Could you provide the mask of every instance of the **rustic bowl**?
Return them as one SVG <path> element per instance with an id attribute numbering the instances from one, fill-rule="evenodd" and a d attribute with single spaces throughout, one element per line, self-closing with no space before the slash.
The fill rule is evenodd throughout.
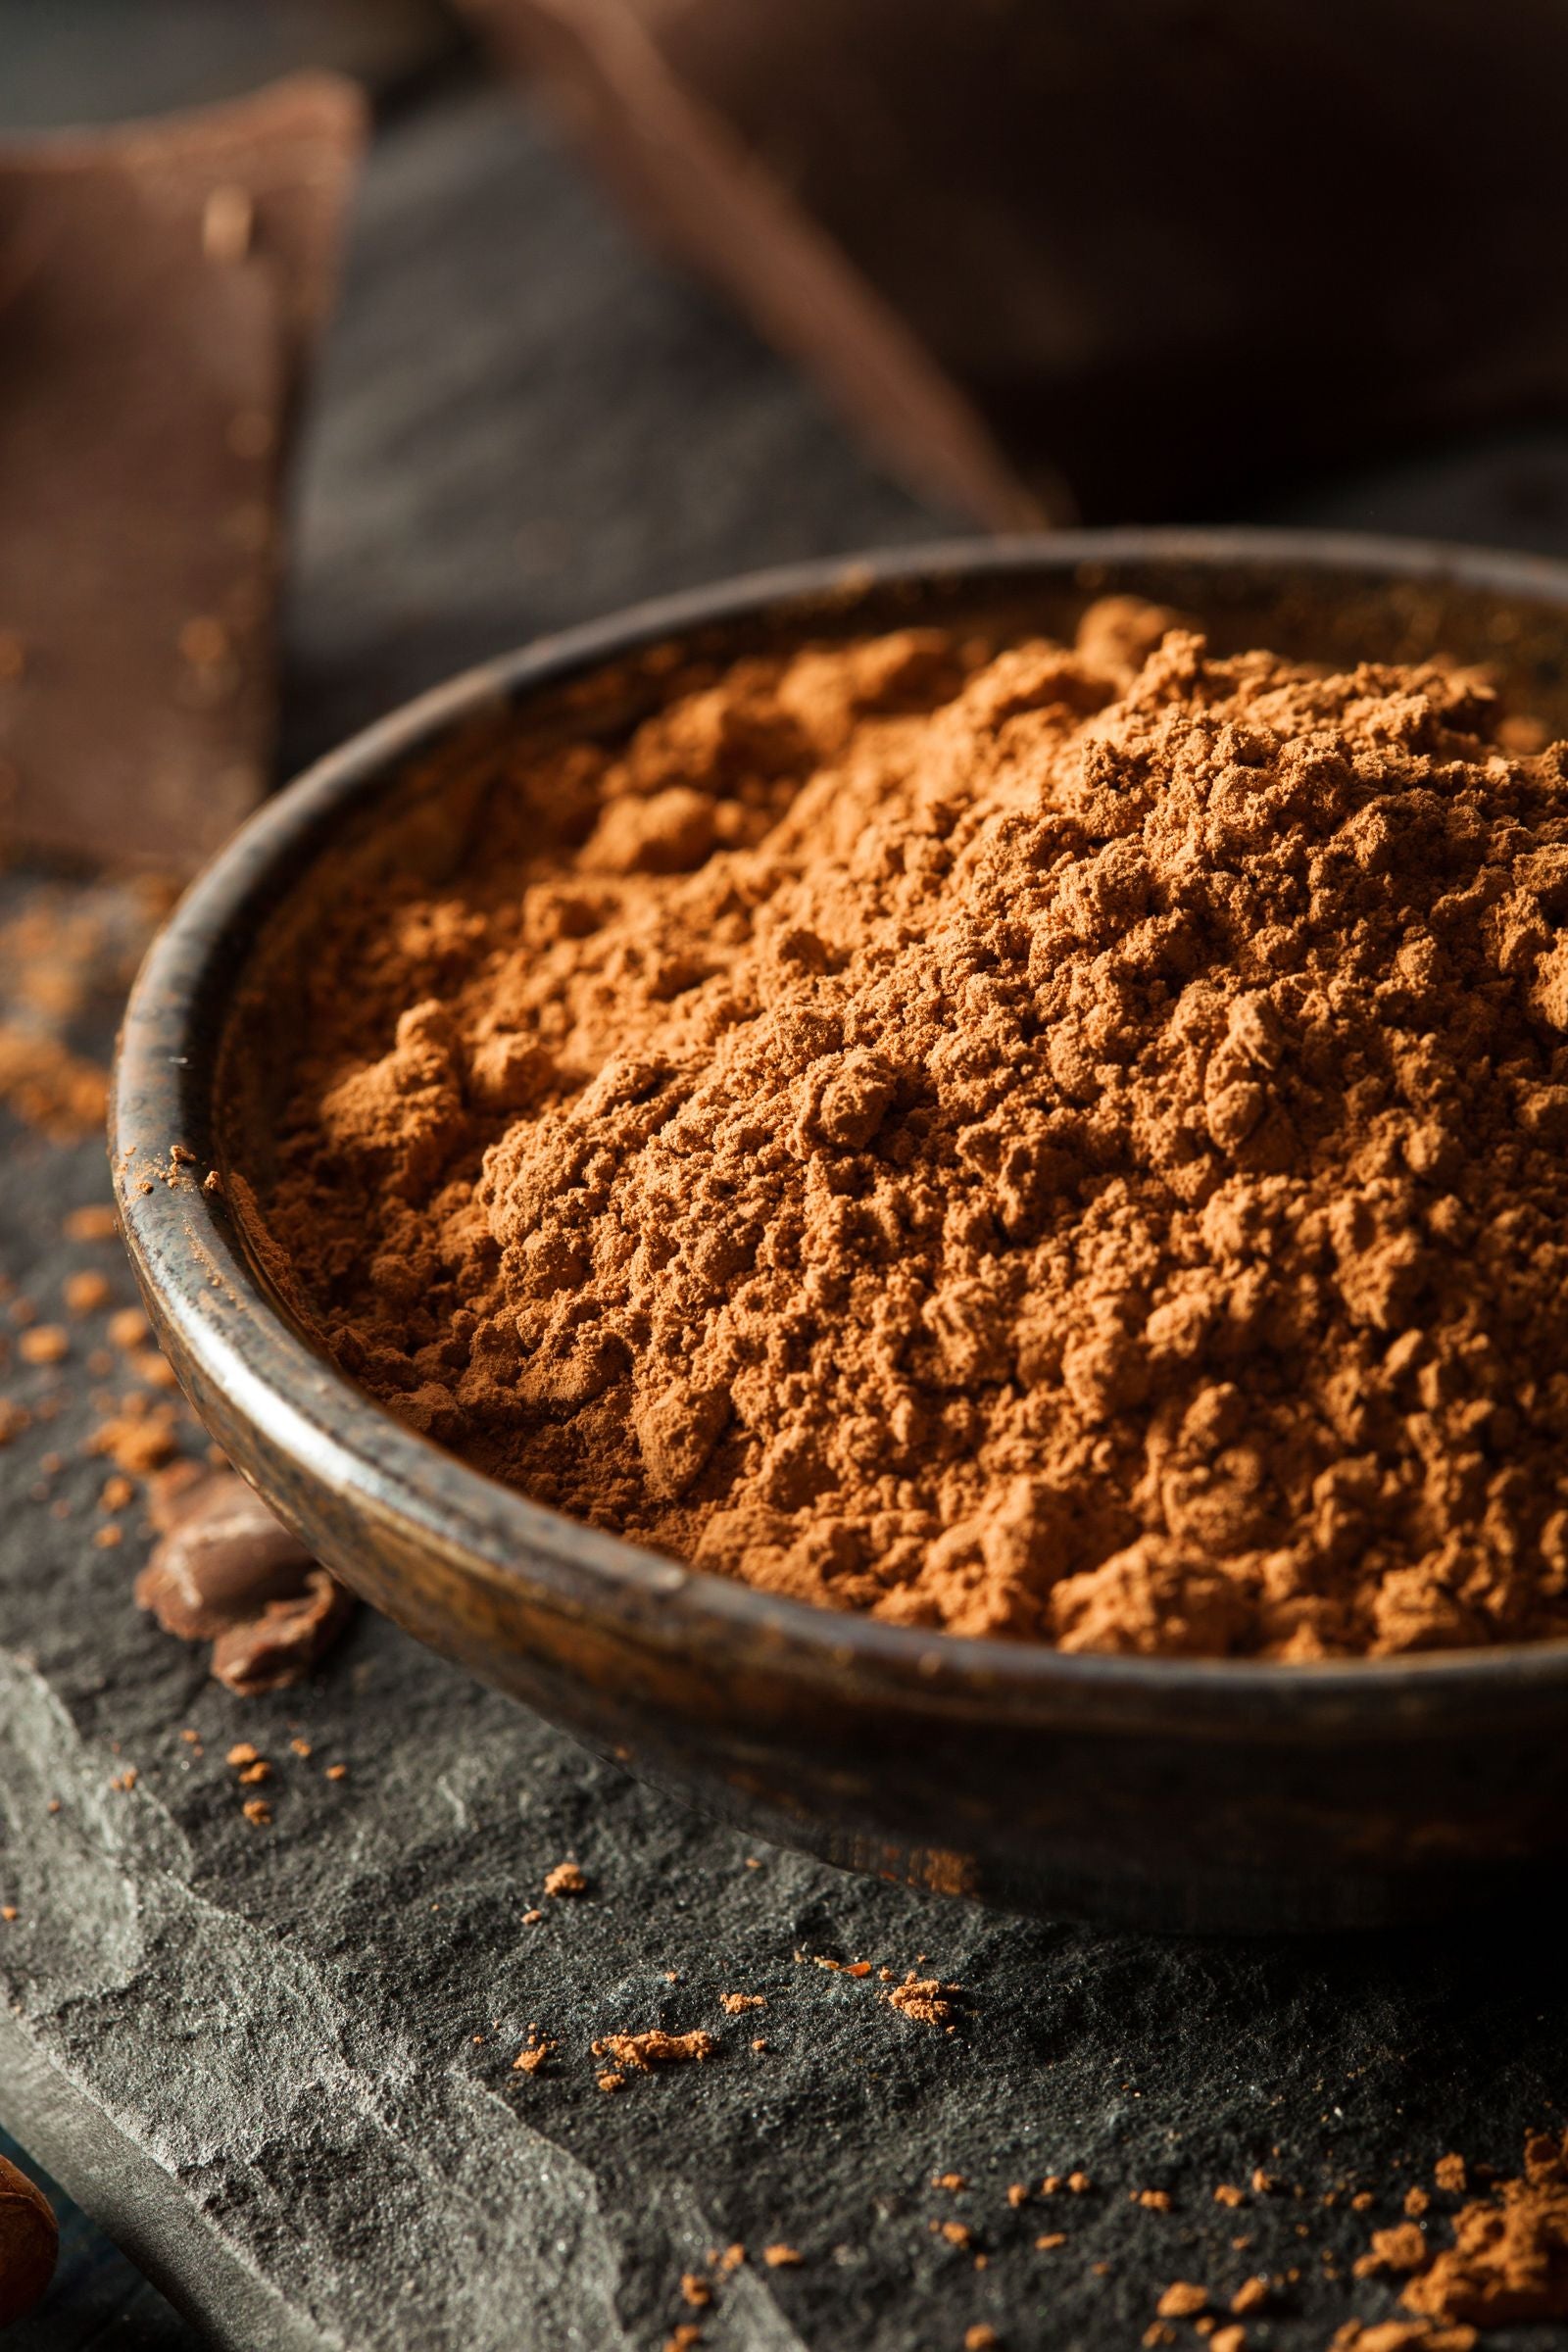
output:
<path id="1" fill-rule="evenodd" d="M 413 1632 L 642 1776 L 760 1834 L 863 1871 L 1013 1907 L 1177 1928 L 1260 1931 L 1391 1923 L 1476 1903 L 1568 1859 L 1568 1643 L 1315 1666 L 1059 1654 L 1045 1646 L 933 1635 L 818 1610 L 681 1566 L 539 1507 L 411 1432 L 338 1372 L 291 1319 L 242 1214 L 244 1173 L 265 1170 L 270 1114 L 288 1071 L 290 921 L 321 860 L 383 835 L 410 804 L 409 760 L 457 728 L 571 710 L 571 682 L 612 660 L 671 637 L 725 652 L 903 621 L 981 616 L 1060 630 L 1089 596 L 1124 589 L 1200 612 L 1222 648 L 1259 644 L 1321 659 L 1411 658 L 1437 648 L 1499 664 L 1529 707 L 1568 733 L 1568 567 L 1513 557 L 1309 534 L 1119 532 L 954 547 L 814 565 L 667 600 L 535 645 L 425 696 L 321 762 L 256 815 L 192 888 L 150 952 L 125 1014 L 114 1093 L 112 1144 L 124 1231 L 156 1330 L 199 1414 L 235 1464 L 347 1584 Z"/>

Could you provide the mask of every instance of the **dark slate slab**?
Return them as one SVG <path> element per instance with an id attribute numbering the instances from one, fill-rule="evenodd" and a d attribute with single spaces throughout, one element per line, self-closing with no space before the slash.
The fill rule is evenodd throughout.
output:
<path id="1" fill-rule="evenodd" d="M 241 1704 L 133 1608 L 129 1587 L 147 1542 L 134 1512 L 120 1547 L 91 1543 L 104 1465 L 87 1456 L 99 1316 L 57 1371 L 0 1365 L 3 1393 L 61 1406 L 0 1456 L 0 2119 L 218 2345 L 238 2352 L 623 2352 L 700 2322 L 703 2352 L 925 2352 L 990 2323 L 1006 2346 L 1104 2352 L 1138 2342 L 1170 2279 L 1197 2279 L 1222 2297 L 1259 2271 L 1282 2280 L 1249 2347 L 1316 2352 L 1346 2316 L 1390 2313 L 1392 2289 L 1348 2278 L 1351 2261 L 1447 2148 L 1511 2167 L 1526 2128 L 1561 2123 L 1568 2066 L 1560 1936 L 1550 1921 L 1470 1921 L 1417 1940 L 1341 1945 L 1182 1945 L 999 1919 L 754 1847 L 643 1790 L 367 1615 L 308 1690 Z M 700 575 L 929 530 L 934 519 L 868 471 L 808 394 L 743 333 L 647 264 L 508 99 L 460 89 L 389 125 L 375 160 L 304 487 L 288 720 L 300 756 L 444 669 L 545 625 Z M 50 1147 L 11 1123 L 0 1130 L 0 1268 L 50 1316 L 72 1266 L 101 1263 L 130 1298 L 113 1245 L 64 1245 L 63 1209 L 107 1194 L 97 1146 Z M 1507 536 L 1491 490 L 1521 460 L 1502 444 L 1457 460 L 1469 489 L 1351 486 L 1358 521 L 1390 497 L 1405 521 Z M 657 2025 L 717 2034 L 713 2059 L 602 2092 L 593 2039 Z M 880 1982 L 813 1965 L 859 1959 L 952 1977 L 965 1988 L 952 2034 L 897 2017 Z M 244 1738 L 274 1760 L 272 1828 L 250 1827 L 224 1750 Z M 679 2278 L 734 2242 L 749 2250 L 701 2313 L 681 2300 Z M 1009 2208 L 1005 2186 L 1078 2167 L 1094 2188 Z M 101 1052 L 114 1011 L 114 956 L 74 1039 Z M 544 1872 L 570 1854 L 590 1880 L 581 1899 L 543 1898 Z M 1232 2212 L 1212 2192 L 1260 2165 L 1280 2185 Z M 57 2298 L 18 2342 L 65 2352 L 67 2303 Z M 512 2065 L 532 2023 L 558 2045 L 536 2076 Z M 0 878 L 0 920 L 38 903 L 39 881 Z M 95 913 L 133 929 L 131 906 L 98 892 Z M 723 1991 L 761 1994 L 766 2009 L 726 2016 Z M 1557 480 L 1562 451 L 1539 444 L 1526 463 Z M 766 2244 L 797 2248 L 800 2265 L 768 2269 Z M 1169 2213 L 1128 2201 L 1165 2188 Z"/>

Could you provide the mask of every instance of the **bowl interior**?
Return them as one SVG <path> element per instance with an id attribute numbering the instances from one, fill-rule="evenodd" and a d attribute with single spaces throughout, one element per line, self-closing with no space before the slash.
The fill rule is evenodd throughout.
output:
<path id="1" fill-rule="evenodd" d="M 1405 1696 L 1465 1672 L 1491 1686 L 1510 1659 L 1534 1681 L 1559 1645 L 1295 1668 L 1245 1661 L 1067 1656 L 1030 1643 L 968 1641 L 832 1615 L 672 1564 L 540 1509 L 445 1454 L 437 1476 L 433 1448 L 323 1364 L 309 1308 L 265 1223 L 278 1111 L 289 1090 L 302 1019 L 301 984 L 323 908 L 342 892 L 374 892 L 378 877 L 411 864 L 436 884 L 466 854 L 482 778 L 498 740 L 616 739 L 662 702 L 671 644 L 713 659 L 920 622 L 963 624 L 1004 642 L 1033 633 L 1069 636 L 1086 603 L 1111 592 L 1150 598 L 1195 617 L 1221 652 L 1263 646 L 1326 664 L 1420 660 L 1436 652 L 1493 665 L 1512 704 L 1568 735 L 1568 567 L 1401 544 L 1253 535 L 1103 534 L 916 553 L 866 564 L 819 566 L 663 603 L 536 647 L 454 683 L 347 745 L 254 819 L 187 900 L 132 1004 L 121 1089 L 122 1134 L 131 1102 L 164 1103 L 222 1175 L 226 1207 L 209 1226 L 175 1282 L 189 1295 L 226 1259 L 289 1328 L 289 1348 L 274 1347 L 248 1311 L 245 1374 L 260 1373 L 275 1427 L 301 1375 L 301 1340 L 315 1350 L 320 1416 L 338 1449 L 334 1477 L 377 1485 L 378 1499 L 466 1547 L 466 1574 L 506 1580 L 517 1575 L 519 1551 L 550 1555 L 549 1577 L 590 1576 L 598 1605 L 631 1609 L 658 1587 L 672 1641 L 678 1617 L 764 1638 L 854 1671 L 935 1689 L 961 1682 L 1033 1706 L 1053 1689 L 1166 1709 L 1200 1690 L 1227 1708 L 1266 1714 L 1287 1682 L 1321 1710 L 1385 1688 Z M 232 1381 L 237 1355 L 212 1352 L 209 1379 Z M 199 1330 L 187 1294 L 170 1319 Z M 165 1278 L 142 1260 L 150 1298 Z"/>
<path id="2" fill-rule="evenodd" d="M 492 754 L 501 743 L 620 742 L 666 698 L 670 649 L 715 661 L 916 623 L 969 626 L 1002 645 L 1035 634 L 1070 639 L 1085 606 L 1106 593 L 1142 596 L 1190 615 L 1222 654 L 1265 647 L 1293 658 L 1347 667 L 1363 661 L 1410 663 L 1441 654 L 1493 668 L 1510 705 L 1568 736 L 1568 572 L 1502 559 L 1437 560 L 1417 550 L 1357 546 L 1348 554 L 1239 539 L 1218 552 L 1152 534 L 1145 552 L 1078 554 L 1069 540 L 992 550 L 962 561 L 843 568 L 791 595 L 738 588 L 682 627 L 664 605 L 587 633 L 557 661 L 549 648 L 487 675 L 452 711 L 386 756 L 372 739 L 337 757 L 335 786 L 313 822 L 300 824 L 268 883 L 272 903 L 255 924 L 219 1037 L 216 1138 L 225 1178 L 239 1175 L 240 1221 L 257 1274 L 296 1323 L 311 1321 L 267 1232 L 262 1207 L 273 1169 L 277 1114 L 290 1089 L 303 1009 L 301 982 L 322 908 L 346 894 L 373 894 L 378 876 L 414 870 L 434 888 L 465 863 Z"/>

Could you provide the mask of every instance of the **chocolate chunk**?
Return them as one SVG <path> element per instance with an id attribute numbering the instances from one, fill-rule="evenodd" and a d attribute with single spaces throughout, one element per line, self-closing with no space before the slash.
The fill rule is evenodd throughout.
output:
<path id="1" fill-rule="evenodd" d="M 97 133 L 73 134 L 0 148 L 0 827 L 29 842 L 188 868 L 216 848 L 265 790 L 274 723 L 273 637 L 280 486 L 303 373 L 330 302 L 341 220 L 364 132 L 364 100 L 349 81 L 303 74 L 242 102 Z"/>
<path id="2" fill-rule="evenodd" d="M 1434 15 L 1411 0 L 1329 0 L 1307 16 L 1291 0 L 1169 9 L 903 0 L 798 0 L 774 9 L 736 0 L 466 0 L 471 13 L 529 69 L 613 183 L 660 235 L 719 281 L 776 342 L 807 361 L 904 472 L 991 524 L 1014 519 L 1030 495 L 1053 515 L 1067 502 L 1096 519 L 1200 511 L 1298 468 L 1560 398 L 1568 378 L 1568 296 L 1557 261 L 1568 229 L 1568 182 L 1557 167 L 1568 15 L 1531 0 Z"/>
<path id="3" fill-rule="evenodd" d="M 321 1566 L 312 1565 L 301 1592 L 269 1601 L 260 1616 L 227 1628 L 215 1642 L 211 1668 L 216 1679 L 237 1693 L 246 1695 L 289 1686 L 298 1681 L 333 1644 L 353 1612 L 353 1597 Z"/>
<path id="4" fill-rule="evenodd" d="M 36 2304 L 53 2277 L 58 2251 L 58 2228 L 52 2208 L 40 2189 L 14 2164 L 0 2156 L 0 2329 L 7 2328 Z"/>
<path id="5" fill-rule="evenodd" d="M 352 1598 L 236 1474 L 223 1471 L 191 1484 L 168 1486 L 153 1507 L 166 1532 L 135 1586 L 137 1603 L 154 1613 L 163 1629 L 181 1639 L 213 1641 L 212 1672 L 228 1688 L 246 1693 L 278 1688 L 298 1680 L 331 1645 L 352 1612 Z"/>

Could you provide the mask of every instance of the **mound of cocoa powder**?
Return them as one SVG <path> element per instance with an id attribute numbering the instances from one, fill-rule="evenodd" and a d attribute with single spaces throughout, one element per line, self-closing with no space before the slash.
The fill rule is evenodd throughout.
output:
<path id="1" fill-rule="evenodd" d="M 1090 611 L 1075 644 L 990 645 L 927 629 L 669 674 L 666 705 L 620 744 L 513 742 L 448 756 L 469 810 L 465 848 L 434 883 L 416 868 L 338 890 L 313 938 L 302 1045 L 265 1217 L 339 1363 L 406 1421 L 561 1511 L 773 1591 L 899 1622 L 1098 1648 L 1321 1657 L 1568 1636 L 1568 748 L 1536 749 L 1481 677 L 1445 665 L 1323 675 L 1261 652 L 1221 660 L 1170 616 L 1116 601 Z"/>

